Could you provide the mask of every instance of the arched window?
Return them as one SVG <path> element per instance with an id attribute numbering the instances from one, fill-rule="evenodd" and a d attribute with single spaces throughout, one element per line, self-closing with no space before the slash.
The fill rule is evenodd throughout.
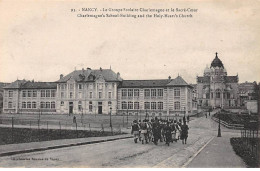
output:
<path id="1" fill-rule="evenodd" d="M 8 102 L 8 108 L 12 108 L 12 102 Z"/>
<path id="2" fill-rule="evenodd" d="M 34 108 L 35 110 L 36 106 L 36 102 L 32 102 L 32 108 Z"/>
<path id="3" fill-rule="evenodd" d="M 45 102 L 41 102 L 40 105 L 41 109 L 44 109 L 45 107 Z"/>
<path id="4" fill-rule="evenodd" d="M 46 102 L 46 108 L 50 108 L 50 102 Z"/>
<path id="5" fill-rule="evenodd" d="M 51 108 L 54 109 L 55 109 L 55 102 L 53 102 L 55 101 L 51 102 Z"/>
<path id="6" fill-rule="evenodd" d="M 27 102 L 27 108 L 29 108 L 30 110 L 31 106 L 31 102 Z"/>

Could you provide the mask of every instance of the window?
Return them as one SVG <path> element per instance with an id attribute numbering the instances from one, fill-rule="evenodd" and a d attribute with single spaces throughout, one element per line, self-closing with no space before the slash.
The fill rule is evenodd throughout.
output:
<path id="1" fill-rule="evenodd" d="M 64 92 L 61 92 L 61 98 L 64 98 Z"/>
<path id="2" fill-rule="evenodd" d="M 82 84 L 79 84 L 78 87 L 79 90 L 83 89 L 82 88 Z"/>
<path id="3" fill-rule="evenodd" d="M 9 91 L 8 94 L 9 92 L 9 97 L 13 97 L 13 91 Z"/>
<path id="4" fill-rule="evenodd" d="M 64 101 L 61 101 L 61 104 L 59 105 L 64 106 Z"/>
<path id="5" fill-rule="evenodd" d="M 29 108 L 30 110 L 31 106 L 31 102 L 27 102 L 27 108 Z"/>
<path id="6" fill-rule="evenodd" d="M 26 97 L 26 91 L 22 91 L 22 97 Z"/>
<path id="7" fill-rule="evenodd" d="M 157 90 L 158 96 L 159 97 L 163 97 L 163 89 L 159 89 Z"/>
<path id="8" fill-rule="evenodd" d="M 50 90 L 46 90 L 46 97 L 50 97 Z"/>
<path id="9" fill-rule="evenodd" d="M 151 102 L 151 109 L 156 109 L 156 102 Z"/>
<path id="10" fill-rule="evenodd" d="M 174 106 L 175 110 L 180 110 L 180 102 L 174 102 Z"/>
<path id="11" fill-rule="evenodd" d="M 61 84 L 61 90 L 64 90 L 65 89 L 65 85 L 63 84 Z"/>
<path id="12" fill-rule="evenodd" d="M 108 94 L 108 98 L 111 99 L 112 97 L 112 93 L 110 91 Z"/>
<path id="13" fill-rule="evenodd" d="M 231 93 L 227 92 L 227 99 L 230 99 L 230 94 Z"/>
<path id="14" fill-rule="evenodd" d="M 211 98 L 213 98 L 213 91 L 211 94 Z"/>
<path id="15" fill-rule="evenodd" d="M 30 90 L 26 93 L 28 93 L 27 97 L 32 97 L 32 91 Z"/>
<path id="16" fill-rule="evenodd" d="M 32 102 L 32 108 L 34 108 L 35 110 L 36 106 L 36 102 Z"/>
<path id="17" fill-rule="evenodd" d="M 55 109 L 55 102 L 51 102 L 51 108 L 54 109 Z"/>
<path id="18" fill-rule="evenodd" d="M 92 102 L 91 100 L 89 103 L 89 112 L 92 112 L 93 109 Z"/>
<path id="19" fill-rule="evenodd" d="M 139 102 L 134 102 L 134 109 L 139 109 Z"/>
<path id="20" fill-rule="evenodd" d="M 12 108 L 12 102 L 8 102 L 8 107 L 9 109 Z"/>
<path id="21" fill-rule="evenodd" d="M 101 83 L 100 84 L 99 82 L 98 87 L 100 90 L 103 88 L 103 84 Z"/>
<path id="22" fill-rule="evenodd" d="M 72 100 L 73 96 L 73 92 L 70 92 L 70 97 Z"/>
<path id="23" fill-rule="evenodd" d="M 41 97 L 45 97 L 45 90 L 41 90 Z"/>
<path id="24" fill-rule="evenodd" d="M 74 89 L 74 85 L 73 84 L 69 84 L 69 86 L 70 90 Z"/>
<path id="25" fill-rule="evenodd" d="M 50 108 L 50 102 L 46 102 L 46 108 Z"/>
<path id="26" fill-rule="evenodd" d="M 150 102 L 145 102 L 144 105 L 144 109 L 150 109 Z"/>
<path id="27" fill-rule="evenodd" d="M 127 89 L 122 89 L 122 97 L 126 97 L 127 95 Z"/>
<path id="28" fill-rule="evenodd" d="M 133 89 L 128 89 L 128 97 L 133 97 Z"/>
<path id="29" fill-rule="evenodd" d="M 25 109 L 26 107 L 26 102 L 22 102 L 22 108 Z"/>
<path id="30" fill-rule="evenodd" d="M 112 104 L 112 102 L 110 101 L 108 101 L 108 106 L 111 106 Z"/>
<path id="31" fill-rule="evenodd" d="M 180 89 L 174 89 L 174 96 L 176 97 L 180 97 Z"/>
<path id="32" fill-rule="evenodd" d="M 103 98 L 102 97 L 102 92 L 99 92 L 99 99 Z"/>
<path id="33" fill-rule="evenodd" d="M 126 102 L 122 102 L 122 109 L 127 109 L 127 103 Z"/>
<path id="34" fill-rule="evenodd" d="M 156 89 L 151 89 L 151 95 L 152 97 L 156 97 Z"/>
<path id="35" fill-rule="evenodd" d="M 37 97 L 37 91 L 35 90 L 33 90 L 33 97 Z"/>
<path id="36" fill-rule="evenodd" d="M 209 98 L 209 93 L 206 93 L 206 98 L 209 99 L 210 97 Z"/>
<path id="37" fill-rule="evenodd" d="M 158 109 L 161 110 L 163 109 L 163 102 L 158 102 Z"/>
<path id="38" fill-rule="evenodd" d="M 82 102 L 80 100 L 78 103 L 78 110 L 81 111 L 82 111 Z"/>
<path id="39" fill-rule="evenodd" d="M 145 97 L 150 97 L 150 89 L 146 89 L 144 90 L 145 92 Z"/>
<path id="40" fill-rule="evenodd" d="M 40 105 L 41 109 L 45 108 L 45 102 L 41 102 Z"/>
<path id="41" fill-rule="evenodd" d="M 82 98 L 82 92 L 79 92 L 78 95 L 79 98 Z"/>
<path id="42" fill-rule="evenodd" d="M 51 97 L 55 97 L 56 95 L 56 94 L 55 90 L 51 90 Z"/>
<path id="43" fill-rule="evenodd" d="M 134 89 L 134 95 L 135 97 L 139 97 L 139 89 Z"/>
<path id="44" fill-rule="evenodd" d="M 220 92 L 216 92 L 216 98 L 220 98 Z"/>
<path id="45" fill-rule="evenodd" d="M 133 102 L 128 102 L 128 109 L 133 109 Z"/>
<path id="46" fill-rule="evenodd" d="M 89 98 L 92 99 L 93 97 L 92 96 L 92 92 L 89 92 Z"/>

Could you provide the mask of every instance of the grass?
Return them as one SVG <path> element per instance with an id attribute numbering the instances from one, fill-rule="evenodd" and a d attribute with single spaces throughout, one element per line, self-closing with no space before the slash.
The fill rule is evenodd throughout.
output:
<path id="1" fill-rule="evenodd" d="M 259 163 L 257 162 L 259 162 L 256 156 L 252 154 L 252 153 L 247 146 L 243 143 L 243 139 L 241 138 L 232 138 L 231 137 L 230 142 L 236 154 L 242 158 L 248 167 L 253 168 L 257 168 L 259 167 Z"/>
<path id="2" fill-rule="evenodd" d="M 64 139 L 87 138 L 85 137 L 96 137 L 111 136 L 112 134 L 111 132 L 93 131 L 77 130 L 79 131 L 73 130 L 69 130 L 49 129 L 50 130 L 45 129 L 41 129 L 19 128 L 14 128 L 12 131 L 12 128 L 0 128 L 0 145 L 9 144 L 13 144 L 24 143 L 33 142 L 46 141 Z M 113 135 L 118 135 L 123 133 L 115 132 L 114 131 Z"/>

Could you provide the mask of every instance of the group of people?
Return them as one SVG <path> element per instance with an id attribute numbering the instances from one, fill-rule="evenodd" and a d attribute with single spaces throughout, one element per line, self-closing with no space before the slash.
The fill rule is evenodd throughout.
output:
<path id="1" fill-rule="evenodd" d="M 151 119 L 150 121 L 146 119 L 137 121 L 138 120 L 134 120 L 132 126 L 132 130 L 131 132 L 134 136 L 134 142 L 137 143 L 139 139 L 142 143 L 142 144 L 152 142 L 156 145 L 158 145 L 158 141 L 163 142 L 163 141 L 169 146 L 170 143 L 174 141 L 177 142 L 179 139 L 182 140 L 182 143 L 185 144 L 187 143 L 188 133 L 189 128 L 187 124 L 185 119 L 179 119 L 179 121 L 171 119 L 169 120 L 158 119 L 156 116 L 155 119 Z"/>

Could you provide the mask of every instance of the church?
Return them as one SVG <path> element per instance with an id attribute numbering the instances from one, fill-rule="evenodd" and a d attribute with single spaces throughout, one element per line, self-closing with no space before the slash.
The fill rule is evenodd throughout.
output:
<path id="1" fill-rule="evenodd" d="M 203 76 L 197 76 L 197 78 L 198 106 L 202 108 L 235 108 L 239 106 L 238 101 L 238 82 L 239 80 L 238 75 L 234 76 L 228 76 L 227 71 L 222 62 L 219 58 L 217 52 L 216 55 L 214 59 L 211 63 L 210 67 L 206 66 Z"/>

